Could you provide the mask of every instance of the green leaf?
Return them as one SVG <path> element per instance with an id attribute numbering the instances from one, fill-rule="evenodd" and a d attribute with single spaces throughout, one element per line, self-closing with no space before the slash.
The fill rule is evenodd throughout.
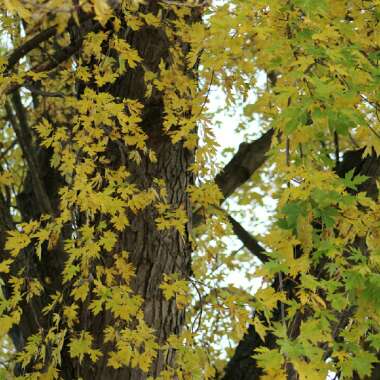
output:
<path id="1" fill-rule="evenodd" d="M 367 338 L 374 350 L 379 351 L 380 349 L 380 333 L 376 333 L 378 334 L 369 334 L 368 338 Z"/>
<path id="2" fill-rule="evenodd" d="M 360 377 L 362 378 L 365 376 L 369 376 L 371 373 L 372 368 L 374 363 L 378 362 L 377 356 L 372 353 L 363 351 L 358 353 L 357 353 L 353 359 L 352 360 L 353 369 L 357 371 Z"/>
<path id="3" fill-rule="evenodd" d="M 314 13 L 320 14 L 325 13 L 328 9 L 327 4 L 325 0 L 318 1 L 312 0 L 294 0 L 294 4 L 303 10 L 307 15 L 316 14 Z"/>
<path id="4" fill-rule="evenodd" d="M 364 175 L 356 175 L 354 178 L 354 174 L 355 168 L 346 173 L 344 179 L 342 180 L 345 186 L 348 188 L 355 190 L 357 190 L 357 186 L 360 185 L 366 181 L 369 177 Z"/>
<path id="5" fill-rule="evenodd" d="M 306 216 L 306 203 L 303 201 L 291 201 L 286 204 L 282 209 L 282 213 L 285 214 L 285 219 L 280 220 L 278 224 L 281 228 L 286 229 L 294 229 L 294 231 L 297 227 L 297 221 L 299 216 Z"/>

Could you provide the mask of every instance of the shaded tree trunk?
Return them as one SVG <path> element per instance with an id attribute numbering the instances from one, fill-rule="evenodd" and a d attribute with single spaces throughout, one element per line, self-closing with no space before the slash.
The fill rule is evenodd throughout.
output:
<path id="1" fill-rule="evenodd" d="M 170 334 L 178 334 L 183 326 L 185 318 L 184 310 L 177 308 L 175 300 L 166 301 L 159 286 L 165 274 L 179 273 L 182 278 L 188 278 L 191 270 L 191 248 L 189 238 L 189 233 L 191 226 L 191 208 L 187 188 L 193 181 L 193 174 L 188 170 L 194 159 L 194 152 L 185 148 L 182 142 L 173 144 L 162 126 L 164 113 L 163 95 L 155 90 L 149 101 L 145 97 L 144 71 L 140 66 L 134 70 L 129 70 L 122 76 L 107 90 L 115 97 L 140 100 L 144 106 L 141 125 L 144 131 L 148 135 L 147 146 L 156 153 L 157 161 L 153 163 L 145 156 L 139 165 L 123 158 L 119 148 L 116 144 L 109 144 L 109 156 L 114 166 L 125 165 L 126 169 L 131 175 L 132 182 L 142 191 L 154 187 L 154 179 L 163 180 L 166 186 L 168 202 L 173 209 L 183 208 L 187 213 L 189 222 L 182 237 L 176 229 L 157 230 L 156 222 L 157 212 L 153 205 L 136 214 L 128 214 L 130 225 L 119 234 L 115 250 L 126 250 L 135 269 L 136 274 L 132 283 L 132 289 L 144 298 L 143 309 L 145 321 L 155 332 L 159 345 L 163 344 Z M 72 235 L 72 226 L 68 226 L 60 238 L 60 243 L 51 251 L 44 245 L 40 263 L 31 248 L 26 250 L 20 256 L 17 268 L 26 267 L 26 276 L 39 279 L 45 289 L 43 295 L 35 298 L 29 303 L 22 304 L 23 311 L 20 324 L 12 330 L 11 334 L 17 350 L 21 350 L 30 336 L 42 329 L 48 329 L 52 322 L 42 314 L 42 310 L 50 301 L 50 296 L 63 289 L 62 278 L 57 274 L 62 273 L 66 257 L 63 247 L 63 241 Z M 174 365 L 174 352 L 160 350 L 148 373 L 144 373 L 139 369 L 125 368 L 115 369 L 107 366 L 108 352 L 113 349 L 109 343 L 102 347 L 104 328 L 114 323 L 111 314 L 105 311 L 95 317 L 88 310 L 89 301 L 82 305 L 80 312 L 80 323 L 74 328 L 78 331 L 85 330 L 90 331 L 95 339 L 95 345 L 101 349 L 104 355 L 95 363 L 86 360 L 80 364 L 69 356 L 66 339 L 62 352 L 61 377 L 68 380 L 76 378 L 89 379 L 104 379 L 143 380 L 150 376 L 157 376 L 164 367 Z M 41 203 L 41 194 L 37 185 L 42 185 L 55 214 L 58 210 L 59 199 L 58 190 L 63 181 L 59 174 L 50 167 L 51 152 L 33 146 L 33 154 L 38 170 L 33 170 L 30 166 L 24 182 L 23 191 L 18 197 L 18 204 L 23 220 L 38 219 L 46 210 Z M 123 36 L 143 59 L 143 66 L 156 73 L 161 60 L 170 66 L 169 41 L 162 29 L 146 26 L 137 31 L 129 31 Z M 6 230 L 12 228 L 12 222 L 2 213 L 0 242 L 3 246 Z M 158 13 L 158 3 L 153 1 L 146 7 L 146 12 Z M 19 375 L 29 371 L 17 367 L 15 372 Z M 27 115 L 19 103 L 20 110 L 27 123 Z M 17 105 L 13 105 L 17 117 Z M 24 155 L 28 154 L 28 150 L 24 149 Z M 107 266 L 107 257 L 103 258 Z M 31 132 L 30 126 L 24 125 Z M 34 176 L 39 176 L 37 183 Z M 166 17 L 174 17 L 171 13 Z"/>

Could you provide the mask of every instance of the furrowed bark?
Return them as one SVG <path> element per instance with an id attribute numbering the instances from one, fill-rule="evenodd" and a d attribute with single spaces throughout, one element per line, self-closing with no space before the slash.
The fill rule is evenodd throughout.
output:
<path id="1" fill-rule="evenodd" d="M 191 208 L 187 188 L 193 181 L 193 174 L 188 170 L 194 159 L 194 152 L 184 147 L 182 142 L 173 144 L 163 128 L 164 106 L 163 94 L 156 91 L 148 101 L 145 97 L 144 70 L 140 67 L 125 73 L 108 90 L 114 97 L 139 100 L 144 105 L 141 126 L 148 136 L 147 146 L 156 153 L 157 161 L 153 162 L 143 156 L 140 164 L 121 158 L 119 148 L 110 143 L 108 153 L 114 165 L 125 165 L 133 183 L 141 190 L 148 189 L 154 186 L 154 178 L 165 181 L 168 202 L 173 209 L 182 208 L 187 212 L 189 221 L 182 236 L 176 229 L 159 230 L 156 225 L 157 211 L 152 205 L 135 214 L 131 212 L 128 216 L 130 224 L 119 236 L 115 251 L 127 250 L 136 273 L 132 285 L 133 290 L 144 298 L 143 309 L 145 321 L 155 332 L 158 344 L 162 345 L 170 335 L 180 333 L 185 320 L 185 311 L 177 307 L 175 300 L 166 301 L 159 286 L 164 274 L 179 273 L 181 278 L 187 278 L 191 271 L 191 248 L 189 237 L 191 226 Z M 108 353 L 114 349 L 111 345 L 102 346 L 104 328 L 113 324 L 114 320 L 108 311 L 94 317 L 88 310 L 88 303 L 83 303 L 80 312 L 80 324 L 74 327 L 77 331 L 88 330 L 95 339 L 94 345 L 101 349 L 104 355 L 95 364 L 85 360 L 81 363 L 70 357 L 66 340 L 62 350 L 61 377 L 66 380 L 77 378 L 87 379 L 144 380 L 151 376 L 156 376 L 165 368 L 174 364 L 175 350 L 159 351 L 148 373 L 132 368 L 113 369 L 107 365 Z M 63 288 L 62 279 L 58 274 L 62 272 L 66 257 L 63 247 L 63 241 L 72 235 L 72 226 L 67 226 L 53 252 L 44 245 L 41 262 L 37 260 L 32 249 L 25 249 L 14 268 L 27 267 L 28 276 L 39 279 L 45 288 L 42 296 L 33 298 L 33 302 L 22 304 L 23 316 L 17 330 L 12 334 L 17 350 L 21 350 L 30 336 L 42 329 L 48 329 L 51 322 L 40 312 L 50 301 L 50 296 Z M 59 200 L 58 191 L 64 180 L 50 166 L 51 152 L 33 146 L 36 156 L 33 162 L 27 159 L 28 169 L 22 192 L 18 195 L 18 204 L 23 220 L 38 219 L 45 207 L 41 208 L 40 187 L 47 193 L 53 216 L 57 212 Z M 143 59 L 145 68 L 157 73 L 161 60 L 170 65 L 169 41 L 163 29 L 144 26 L 140 30 L 127 33 L 124 37 Z M 41 63 L 34 71 L 48 71 L 56 67 L 74 54 L 79 54 L 84 34 L 99 27 L 98 23 L 88 20 L 85 27 L 69 47 L 57 53 L 56 61 Z M 151 0 L 144 11 L 158 14 L 159 3 Z M 2 241 L 7 227 L 1 213 Z M 29 368 L 23 369 L 17 367 L 16 374 L 28 373 Z M 38 164 L 39 184 L 34 177 L 37 173 L 33 164 Z M 20 85 L 16 85 L 8 89 L 8 93 L 15 92 Z M 14 64 L 24 51 L 15 54 Z M 20 134 L 18 144 L 25 144 Z M 34 144 L 37 140 L 30 138 L 28 144 Z M 45 37 L 51 37 L 54 32 L 48 31 Z M 24 149 L 25 158 L 31 152 Z M 105 258 L 106 265 L 112 263 Z M 200 17 L 194 10 L 195 17 Z M 169 13 L 167 17 L 175 17 Z"/>
<path id="2" fill-rule="evenodd" d="M 141 189 L 147 189 L 153 186 L 153 180 L 158 178 L 164 180 L 167 190 L 168 203 L 175 209 L 181 207 L 186 210 L 189 220 L 185 235 L 181 237 L 177 229 L 158 230 L 155 220 L 158 215 L 154 207 L 150 206 L 138 213 L 129 215 L 130 225 L 120 236 L 118 249 L 124 249 L 130 253 L 130 258 L 136 270 L 136 275 L 132 285 L 135 292 L 144 298 L 143 306 L 145 321 L 155 330 L 158 342 L 161 346 L 171 334 L 179 334 L 184 324 L 184 310 L 178 309 L 174 300 L 167 301 L 159 287 L 164 274 L 179 273 L 181 278 L 186 278 L 190 275 L 191 265 L 191 251 L 189 239 L 189 231 L 191 227 L 191 209 L 189 197 L 186 190 L 189 185 L 193 183 L 193 174 L 188 170 L 194 159 L 194 153 L 183 147 L 183 142 L 173 144 L 162 128 L 164 113 L 164 102 L 162 93 L 154 93 L 148 102 L 145 97 L 144 71 L 139 67 L 120 78 L 110 90 L 111 94 L 118 97 L 137 99 L 144 104 L 142 127 L 148 136 L 147 145 L 157 154 L 157 162 L 153 163 L 146 157 L 142 157 L 142 163 L 136 164 L 127 160 L 126 166 L 131 175 L 132 181 Z M 170 66 L 169 41 L 163 30 L 147 26 L 136 32 L 130 33 L 125 38 L 144 60 L 144 66 L 157 73 L 159 63 L 163 60 Z M 106 356 L 96 364 L 96 371 L 83 369 L 82 376 L 86 379 L 109 379 L 143 380 L 150 376 L 156 376 L 166 367 L 174 364 L 174 351 L 169 349 L 168 353 L 160 350 L 147 375 L 138 369 L 127 368 L 115 370 L 106 366 Z M 111 322 L 107 319 L 100 321 L 96 320 L 93 331 L 100 331 Z M 157 13 L 159 8 L 157 2 L 150 2 L 145 12 Z"/>

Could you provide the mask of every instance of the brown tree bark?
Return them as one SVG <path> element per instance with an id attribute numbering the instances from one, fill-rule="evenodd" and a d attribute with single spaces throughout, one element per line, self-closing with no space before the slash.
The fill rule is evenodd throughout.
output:
<path id="1" fill-rule="evenodd" d="M 176 307 L 175 300 L 166 301 L 159 286 L 164 274 L 179 273 L 182 278 L 188 278 L 191 270 L 191 248 L 189 237 L 191 226 L 191 206 L 186 188 L 193 183 L 193 174 L 188 169 L 194 158 L 194 152 L 184 147 L 182 142 L 173 144 L 162 126 L 164 111 L 163 95 L 156 90 L 148 101 L 145 97 L 144 70 L 140 66 L 134 70 L 129 70 L 108 89 L 111 94 L 120 98 L 138 99 L 144 106 L 141 125 L 148 137 L 147 146 L 156 153 L 157 161 L 153 163 L 145 156 L 139 165 L 121 158 L 119 147 L 110 143 L 108 153 L 113 165 L 125 165 L 134 183 L 142 190 L 152 187 L 154 178 L 162 179 L 166 184 L 168 202 L 173 209 L 181 207 L 187 212 L 189 220 L 184 237 L 176 229 L 158 230 L 156 224 L 157 210 L 152 206 L 148 206 L 141 212 L 128 215 L 130 224 L 119 236 L 115 250 L 127 250 L 136 273 L 132 285 L 133 290 L 144 298 L 143 309 L 146 323 L 154 329 L 158 344 L 163 344 L 169 335 L 179 333 L 184 323 L 185 311 Z M 13 94 L 13 108 L 9 107 L 10 116 L 14 121 L 15 130 L 21 131 L 17 137 L 28 165 L 28 171 L 24 181 L 23 190 L 18 196 L 18 205 L 24 221 L 39 218 L 43 212 L 57 213 L 59 200 L 58 189 L 64 183 L 59 174 L 50 167 L 51 152 L 37 147 L 33 142 L 37 139 L 31 137 L 32 131 L 28 123 L 28 117 L 15 87 L 10 90 Z M 26 276 L 39 279 L 44 286 L 44 293 L 27 304 L 22 304 L 23 313 L 20 325 L 12 329 L 11 335 L 18 351 L 24 347 L 28 337 L 50 326 L 50 322 L 41 312 L 55 292 L 63 288 L 61 275 L 66 257 L 63 247 L 63 241 L 72 235 L 72 226 L 67 226 L 58 244 L 51 253 L 44 245 L 41 262 L 37 260 L 32 249 L 25 249 L 14 269 L 26 267 Z M 95 364 L 85 360 L 81 365 L 69 356 L 66 339 L 62 353 L 61 375 L 63 379 L 104 379 L 143 380 L 150 376 L 157 376 L 164 367 L 174 365 L 174 350 L 160 351 L 147 374 L 138 369 L 124 368 L 116 370 L 107 366 L 107 352 L 113 349 L 110 345 L 99 347 L 103 341 L 103 329 L 114 322 L 109 312 L 101 312 L 96 318 L 87 310 L 89 302 L 85 302 L 80 309 L 80 324 L 74 327 L 79 331 L 84 330 L 90 331 L 95 339 L 95 345 L 101 349 L 104 355 Z M 137 31 L 129 31 L 123 36 L 143 59 L 143 66 L 156 73 L 161 59 L 170 66 L 169 41 L 163 29 L 145 26 Z M 14 228 L 4 203 L 0 215 L 0 243 L 3 248 L 6 230 Z M 158 2 L 150 1 L 144 11 L 157 14 L 159 7 Z M 80 45 L 83 39 L 79 32 L 72 53 L 77 52 L 80 57 Z M 30 370 L 17 367 L 16 374 L 20 375 Z M 54 29 L 48 29 L 47 37 L 54 35 Z M 5 284 L 5 293 L 10 295 L 10 287 Z M 14 65 L 22 52 L 10 63 Z M 104 29 L 113 28 L 110 22 Z M 175 17 L 170 12 L 165 17 Z"/>
<path id="2" fill-rule="evenodd" d="M 176 230 L 158 230 L 155 221 L 157 214 L 153 206 L 149 206 L 142 212 L 129 215 L 130 225 L 119 235 L 116 250 L 126 249 L 136 270 L 136 275 L 132 285 L 135 292 L 144 298 L 143 308 L 146 322 L 156 331 L 157 340 L 161 345 L 170 334 L 178 334 L 184 324 L 184 311 L 177 308 L 174 301 L 166 301 L 159 287 L 164 273 L 179 273 L 185 279 L 191 274 L 191 248 L 189 238 L 192 220 L 191 207 L 186 188 L 193 183 L 193 176 L 188 169 L 194 158 L 193 152 L 185 148 L 181 142 L 173 144 L 162 128 L 164 109 L 162 94 L 156 91 L 149 100 L 145 99 L 144 70 L 140 67 L 130 70 L 107 90 L 116 97 L 137 99 L 144 104 L 142 126 L 148 137 L 147 146 L 157 154 L 157 162 L 153 163 L 143 156 L 139 165 L 129 161 L 123 163 L 118 147 L 110 144 L 108 153 L 114 165 L 124 165 L 131 174 L 134 182 L 141 190 L 152 187 L 154 178 L 164 179 L 168 193 L 168 201 L 173 208 L 184 207 L 189 219 L 183 238 Z M 12 106 L 8 107 L 8 116 L 18 134 L 17 139 L 28 165 L 28 169 L 23 188 L 17 199 L 20 212 L 24 221 L 38 218 L 44 212 L 57 213 L 59 199 L 58 191 L 63 182 L 59 174 L 50 167 L 51 152 L 37 147 L 29 124 L 27 114 L 17 93 L 18 85 L 9 89 L 8 93 L 14 93 Z M 51 322 L 40 312 L 50 301 L 50 296 L 62 288 L 62 279 L 58 274 L 62 272 L 66 258 L 62 242 L 72 234 L 72 226 L 68 226 L 60 238 L 60 243 L 51 251 L 44 245 L 41 262 L 37 260 L 31 249 L 25 249 L 13 269 L 13 274 L 22 267 L 26 268 L 25 277 L 36 278 L 44 285 L 45 293 L 22 305 L 23 311 L 21 323 L 12 329 L 11 334 L 17 350 L 22 350 L 28 337 L 42 329 L 47 329 Z M 113 348 L 109 346 L 100 347 L 105 355 L 95 363 L 85 362 L 80 364 L 69 356 L 66 340 L 62 353 L 61 376 L 65 379 L 103 379 L 144 380 L 149 376 L 157 376 L 165 366 L 174 364 L 174 351 L 159 353 L 148 374 L 137 369 L 125 368 L 115 370 L 107 366 L 107 353 Z M 235 156 L 215 180 L 226 198 L 239 186 L 249 179 L 253 173 L 264 163 L 274 133 L 272 128 L 259 139 L 249 144 L 242 144 Z M 223 380 L 244 380 L 259 379 L 262 373 L 256 362 L 251 356 L 255 348 L 262 346 L 275 347 L 275 338 L 269 334 L 264 343 L 251 325 L 225 370 Z M 163 30 L 145 26 L 140 31 L 126 33 L 124 37 L 144 60 L 144 65 L 155 73 L 161 60 L 170 66 L 169 41 Z M 372 177 L 362 189 L 373 197 L 377 195 L 375 179 L 379 176 L 379 161 L 375 156 L 362 160 L 360 151 L 349 153 L 337 171 L 341 175 L 353 168 L 358 172 Z M 113 323 L 112 316 L 106 311 L 95 317 L 87 310 L 88 302 L 80 309 L 81 323 L 76 327 L 78 331 L 86 329 L 96 338 L 95 346 L 99 347 L 103 341 L 103 329 Z M 41 63 L 41 71 L 47 70 L 62 62 L 74 53 L 79 55 L 84 32 L 101 29 L 100 25 L 86 18 L 86 31 L 79 33 L 70 48 L 58 52 L 55 61 Z M 234 231 L 254 254 L 264 261 L 266 257 L 262 248 L 235 220 L 230 218 Z M 3 249 L 7 230 L 15 228 L 5 200 L 0 198 L 0 247 Z M 37 43 L 54 35 L 54 29 L 50 30 L 13 55 L 10 63 L 11 67 Z M 151 0 L 144 11 L 158 13 L 158 3 Z M 4 293 L 10 295 L 9 278 L 5 277 Z M 274 320 L 281 320 L 281 315 L 279 307 L 274 314 Z M 20 374 L 24 371 L 18 367 L 15 374 Z M 377 368 L 372 379 L 377 378 Z M 278 289 L 278 283 L 273 283 L 274 288 Z M 175 17 L 169 13 L 165 17 Z M 200 15 L 193 15 L 196 20 Z"/>

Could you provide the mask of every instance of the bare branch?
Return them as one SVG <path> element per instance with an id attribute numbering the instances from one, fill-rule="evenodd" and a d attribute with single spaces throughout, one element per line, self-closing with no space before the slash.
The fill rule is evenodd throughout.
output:
<path id="1" fill-rule="evenodd" d="M 57 34 L 58 28 L 57 24 L 50 27 L 40 32 L 36 35 L 17 48 L 9 55 L 7 60 L 8 62 L 6 67 L 5 72 L 9 72 L 19 61 L 22 58 L 26 56 L 29 52 L 38 47 L 41 43 L 45 42 Z M 95 16 L 92 14 L 85 14 L 81 13 L 79 20 L 80 23 L 86 23 Z M 73 27 L 77 27 L 77 22 L 74 18 L 70 18 L 68 22 L 67 27 L 69 29 Z M 115 9 L 121 4 L 118 3 L 113 5 Z"/>
<path id="2" fill-rule="evenodd" d="M 272 128 L 258 139 L 249 143 L 244 143 L 240 144 L 239 149 L 230 161 L 224 168 L 215 178 L 215 182 L 221 190 L 224 197 L 222 202 L 232 194 L 236 189 L 247 181 L 253 174 L 265 161 L 267 157 L 267 153 L 271 145 L 271 141 L 274 131 Z M 200 225 L 204 219 L 204 216 L 199 212 L 194 212 L 192 219 L 193 228 Z"/>
<path id="3" fill-rule="evenodd" d="M 27 41 L 22 45 L 14 50 L 8 57 L 8 63 L 6 67 L 5 71 L 8 72 L 17 64 L 19 60 L 25 56 L 32 50 L 38 47 L 42 42 L 46 41 L 57 33 L 57 26 L 53 26 L 41 32 Z"/>
<path id="4" fill-rule="evenodd" d="M 265 161 L 267 157 L 267 153 L 270 147 L 274 130 L 271 129 L 258 139 L 250 143 L 244 143 L 240 144 L 239 150 L 221 172 L 216 176 L 215 181 L 221 190 L 225 199 L 229 196 L 240 186 L 249 179 L 252 175 Z M 245 230 L 243 226 L 230 215 L 226 215 L 231 224 L 234 232 L 248 250 L 262 262 L 267 262 L 268 258 L 265 253 L 265 250 L 249 232 Z M 194 212 L 192 220 L 194 228 L 199 226 L 205 217 L 199 212 Z"/>
<path id="5" fill-rule="evenodd" d="M 4 150 L 4 151 L 0 153 L 0 161 L 7 155 L 9 151 L 13 149 L 16 145 L 17 144 L 17 140 L 15 140 L 5 149 Z"/>
<path id="6" fill-rule="evenodd" d="M 250 252 L 262 262 L 264 263 L 268 261 L 268 257 L 265 253 L 265 250 L 249 232 L 237 221 L 230 215 L 228 213 L 227 217 L 232 226 L 234 232 L 239 239 Z"/>
<path id="7" fill-rule="evenodd" d="M 12 94 L 12 102 L 17 116 L 18 122 L 14 116 L 9 103 L 6 103 L 6 111 L 13 128 L 17 137 L 18 142 L 22 150 L 29 167 L 32 178 L 35 195 L 41 208 L 41 213 L 52 213 L 52 208 L 49 197 L 48 197 L 41 179 L 38 163 L 32 143 L 32 137 L 28 123 L 25 110 L 18 92 L 17 91 Z"/>
<path id="8" fill-rule="evenodd" d="M 215 181 L 223 193 L 225 199 L 229 197 L 235 190 L 249 179 L 252 175 L 265 161 L 267 157 L 267 153 L 271 145 L 271 140 L 274 133 L 274 129 L 270 129 L 262 136 L 258 139 L 250 143 L 244 143 L 240 144 L 238 152 L 234 156 L 221 172 L 216 176 Z"/>
<path id="9" fill-rule="evenodd" d="M 30 91 L 31 93 L 45 97 L 55 97 L 64 98 L 65 96 L 63 93 L 59 92 L 51 92 L 42 90 L 34 86 L 29 84 L 25 84 L 24 87 Z"/>
<path id="10" fill-rule="evenodd" d="M 32 68 L 29 72 L 38 73 L 53 70 L 68 59 L 78 51 L 79 51 L 82 46 L 85 36 L 90 32 L 98 30 L 100 27 L 99 23 L 95 22 L 94 20 L 90 19 L 81 26 L 80 31 L 80 37 L 73 43 L 66 47 L 56 51 L 51 60 L 40 64 Z M 25 86 L 26 82 L 30 87 L 30 82 L 33 82 L 33 78 L 27 75 L 23 78 L 25 79 L 24 83 L 18 83 L 11 85 L 5 91 L 6 94 L 10 94 L 12 93 L 21 87 Z"/>

